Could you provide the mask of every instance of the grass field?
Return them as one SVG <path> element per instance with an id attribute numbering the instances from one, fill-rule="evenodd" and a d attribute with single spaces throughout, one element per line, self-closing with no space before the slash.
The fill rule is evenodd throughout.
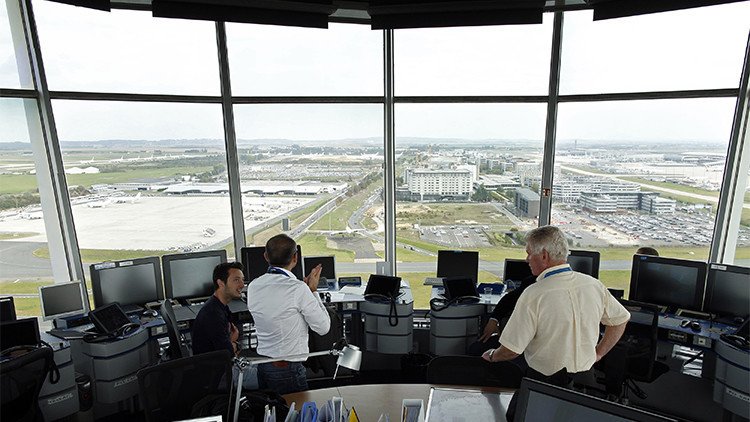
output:
<path id="1" fill-rule="evenodd" d="M 453 224 L 481 224 L 504 225 L 510 226 L 512 223 L 493 206 L 489 204 L 463 203 L 455 204 L 423 203 L 419 204 L 413 203 L 398 203 L 396 213 L 397 222 L 411 222 L 426 226 Z"/>
<path id="2" fill-rule="evenodd" d="M 328 248 L 326 238 L 325 236 L 308 233 L 306 233 L 298 240 L 298 244 L 302 247 L 303 255 L 308 256 L 336 255 L 336 262 L 354 262 L 354 254 L 352 251 L 335 249 Z"/>
<path id="3" fill-rule="evenodd" d="M 10 233 L 6 232 L 2 232 L 1 234 L 0 232 L 0 240 L 17 239 L 33 236 L 37 235 L 39 233 L 29 232 L 14 232 Z"/>
<path id="4" fill-rule="evenodd" d="M 81 249 L 81 255 L 83 263 L 95 263 L 107 261 L 114 261 L 147 257 L 160 256 L 176 252 L 174 251 L 148 250 L 111 250 L 89 249 Z M 38 258 L 49 259 L 49 251 L 47 247 L 41 247 L 43 248 L 36 249 L 33 254 Z"/>
<path id="5" fill-rule="evenodd" d="M 331 211 L 324 215 L 314 224 L 310 228 L 310 230 L 328 230 L 341 231 L 346 230 L 348 221 L 351 216 L 379 186 L 379 183 L 371 183 L 367 188 L 350 197 L 347 198 L 340 204 Z"/>
<path id="6" fill-rule="evenodd" d="M 179 167 L 153 168 L 140 169 L 136 168 L 117 172 L 92 174 L 66 175 L 67 182 L 68 186 L 81 185 L 87 187 L 94 184 L 107 183 L 121 183 L 149 179 L 153 179 L 191 174 L 196 174 L 210 171 L 214 168 L 207 166 L 194 167 L 186 166 L 181 166 Z M 36 175 L 26 174 L 19 175 L 5 174 L 0 176 L 0 194 L 14 194 L 35 191 L 37 187 Z"/>
<path id="7" fill-rule="evenodd" d="M 677 190 L 688 193 L 714 197 L 718 199 L 718 192 L 675 183 L 669 182 L 661 182 L 635 177 L 619 177 L 619 179 L 656 186 L 668 189 Z"/>

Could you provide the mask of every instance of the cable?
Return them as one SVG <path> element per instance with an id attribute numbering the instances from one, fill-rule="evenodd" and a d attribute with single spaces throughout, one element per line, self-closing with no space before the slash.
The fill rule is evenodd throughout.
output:
<path id="1" fill-rule="evenodd" d="M 390 298 L 390 307 L 388 320 L 390 327 L 394 327 L 398 326 L 398 316 L 396 302 L 396 298 L 392 296 Z"/>
<path id="2" fill-rule="evenodd" d="M 51 384 L 56 384 L 60 379 L 60 375 L 59 368 L 54 360 L 54 356 L 51 362 L 51 366 L 49 376 L 49 380 Z M 40 340 L 40 344 L 44 345 L 52 350 L 54 355 L 54 350 L 50 344 L 43 340 Z"/>

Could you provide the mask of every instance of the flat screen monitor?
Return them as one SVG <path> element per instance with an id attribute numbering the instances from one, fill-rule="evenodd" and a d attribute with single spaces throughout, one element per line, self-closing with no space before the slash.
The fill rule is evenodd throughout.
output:
<path id="1" fill-rule="evenodd" d="M 164 299 L 160 261 L 158 257 L 148 257 L 121 261 L 92 264 L 90 268 L 95 307 L 117 302 L 127 310 L 134 306 L 138 306 Z"/>
<path id="2" fill-rule="evenodd" d="M 0 322 L 9 321 L 17 320 L 16 313 L 14 304 L 14 300 L 12 296 L 5 297 L 0 297 Z"/>
<path id="3" fill-rule="evenodd" d="M 750 312 L 750 268 L 738 266 L 712 263 L 708 269 L 704 311 L 723 317 L 748 319 Z"/>
<path id="4" fill-rule="evenodd" d="M 166 298 L 174 299 L 187 299 L 211 296 L 214 292 L 213 271 L 216 266 L 227 261 L 227 254 L 225 250 L 214 250 L 191 253 L 167 255 L 162 257 L 162 265 Z"/>
<path id="5" fill-rule="evenodd" d="M 675 421 L 675 419 L 668 418 L 648 412 L 591 396 L 575 391 L 524 378 L 517 392 L 518 396 L 516 420 L 523 421 L 547 421 L 551 422 L 562 421 L 593 422 L 623 422 L 630 421 L 653 422 Z"/>
<path id="6" fill-rule="evenodd" d="M 472 298 L 479 299 L 479 295 L 477 291 L 476 283 L 468 277 L 451 277 L 444 279 L 443 283 L 445 288 L 444 295 L 447 300 L 460 299 L 470 299 Z"/>
<path id="7" fill-rule="evenodd" d="M 365 298 L 395 298 L 399 296 L 401 277 L 371 274 L 369 277 L 364 294 Z"/>
<path id="8" fill-rule="evenodd" d="M 707 264 L 703 262 L 645 255 L 634 255 L 632 265 L 629 299 L 668 307 L 670 311 L 681 309 L 701 311 L 706 278 Z"/>
<path id="9" fill-rule="evenodd" d="M 57 318 L 75 315 L 80 315 L 86 313 L 85 303 L 88 303 L 88 297 L 84 290 L 80 281 L 75 282 L 56 284 L 48 286 L 39 287 L 39 294 L 41 305 L 42 315 L 45 320 L 51 320 Z"/>
<path id="10" fill-rule="evenodd" d="M 597 279 L 599 275 L 600 253 L 597 251 L 575 250 L 571 250 L 567 260 L 568 263 L 574 271 L 586 274 Z"/>
<path id="11" fill-rule="evenodd" d="M 321 277 L 325 277 L 327 280 L 335 282 L 336 278 L 335 263 L 335 256 L 317 256 L 315 257 L 304 257 L 304 274 L 309 275 L 310 271 L 320 263 L 322 267 Z"/>
<path id="12" fill-rule="evenodd" d="M 16 346 L 29 345 L 37 346 L 40 342 L 40 336 L 37 318 L 24 318 L 16 320 L 0 322 L 0 352 Z"/>
<path id="13" fill-rule="evenodd" d="M 437 263 L 437 277 L 470 277 L 476 284 L 478 277 L 479 251 L 438 250 Z"/>
<path id="14" fill-rule="evenodd" d="M 243 247 L 241 250 L 241 259 L 242 263 L 245 268 L 245 277 L 246 283 L 249 283 L 256 278 L 268 272 L 269 265 L 264 256 L 265 250 L 265 246 L 254 246 L 252 247 Z M 297 245 L 298 262 L 291 272 L 300 280 L 303 280 L 302 253 L 301 245 Z"/>
<path id="15" fill-rule="evenodd" d="M 522 259 L 515 259 L 505 258 L 503 278 L 504 282 L 510 281 L 519 282 L 533 275 L 531 269 L 526 260 Z"/>

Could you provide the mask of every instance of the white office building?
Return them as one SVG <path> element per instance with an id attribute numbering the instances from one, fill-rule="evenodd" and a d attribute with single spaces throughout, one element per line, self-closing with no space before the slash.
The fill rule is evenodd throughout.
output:
<path id="1" fill-rule="evenodd" d="M 419 200 L 439 200 L 447 198 L 462 199 L 468 199 L 472 191 L 472 173 L 469 169 L 443 170 L 411 169 L 407 169 L 405 173 L 405 181 L 409 192 Z"/>

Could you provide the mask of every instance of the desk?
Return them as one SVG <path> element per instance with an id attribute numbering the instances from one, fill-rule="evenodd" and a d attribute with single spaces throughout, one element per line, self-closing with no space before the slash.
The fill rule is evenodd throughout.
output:
<path id="1" fill-rule="evenodd" d="M 432 384 L 373 384 L 369 385 L 353 385 L 307 391 L 289 394 L 284 396 L 288 404 L 296 401 L 296 408 L 301 409 L 302 404 L 307 401 L 315 401 L 318 407 L 335 396 L 343 397 L 345 406 L 349 409 L 355 408 L 361 422 L 377 421 L 381 413 L 388 413 L 391 421 L 399 421 L 403 399 L 422 399 L 424 403 L 426 413 L 430 391 L 431 387 L 438 387 L 462 389 L 470 389 L 490 393 L 511 393 L 515 390 L 502 388 L 438 385 Z"/>

